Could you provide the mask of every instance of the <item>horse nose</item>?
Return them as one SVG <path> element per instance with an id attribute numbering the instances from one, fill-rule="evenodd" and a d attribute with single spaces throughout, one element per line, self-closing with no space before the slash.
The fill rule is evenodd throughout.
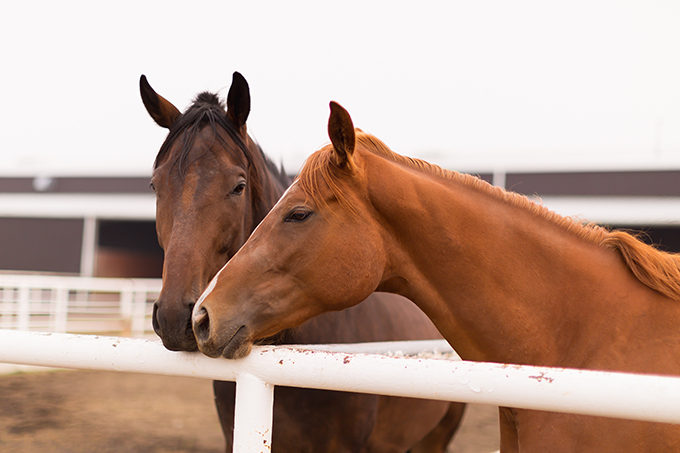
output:
<path id="1" fill-rule="evenodd" d="M 158 311 L 159 307 L 157 301 L 155 301 L 153 305 L 152 318 L 152 326 L 155 333 L 161 338 L 162 338 L 162 330 L 159 323 L 158 316 Z"/>
<path id="2" fill-rule="evenodd" d="M 173 351 L 195 351 L 197 347 L 192 329 L 191 318 L 194 302 L 186 301 L 182 303 L 177 302 L 173 303 L 167 299 L 160 298 L 155 301 L 153 306 L 152 319 L 152 325 L 155 332 L 161 339 L 166 348 Z"/>
<path id="3" fill-rule="evenodd" d="M 197 312 L 193 316 L 193 326 L 194 334 L 196 338 L 199 343 L 204 343 L 209 339 L 210 335 L 210 323 L 209 314 L 205 307 L 200 307 Z"/>

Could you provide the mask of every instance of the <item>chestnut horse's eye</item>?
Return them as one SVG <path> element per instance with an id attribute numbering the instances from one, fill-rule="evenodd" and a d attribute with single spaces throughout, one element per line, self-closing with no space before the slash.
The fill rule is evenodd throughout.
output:
<path id="1" fill-rule="evenodd" d="M 303 209 L 294 209 L 285 219 L 286 222 L 302 222 L 308 219 L 313 212 Z"/>
<path id="2" fill-rule="evenodd" d="M 246 183 L 245 182 L 241 182 L 233 189 L 230 195 L 242 195 L 244 192 L 246 187 Z"/>
<path id="3" fill-rule="evenodd" d="M 153 182 L 150 182 L 149 186 L 154 192 L 155 193 L 157 192 L 156 187 Z"/>

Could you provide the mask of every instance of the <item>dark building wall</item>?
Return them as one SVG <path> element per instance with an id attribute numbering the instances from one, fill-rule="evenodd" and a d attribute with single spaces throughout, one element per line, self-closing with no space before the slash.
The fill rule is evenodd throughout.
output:
<path id="1" fill-rule="evenodd" d="M 81 256 L 83 236 L 83 219 L 13 218 L 0 218 L 0 270 L 76 274 L 81 272 Z M 162 274 L 163 252 L 157 241 L 154 221 L 132 221 L 100 220 L 97 225 L 98 233 L 94 275 L 99 277 L 160 278 Z"/>
<path id="2" fill-rule="evenodd" d="M 155 222 L 151 221 L 102 220 L 100 219 L 98 229 L 98 245 L 102 247 L 119 248 L 129 250 L 135 250 L 149 252 L 154 252 L 162 254 L 162 250 L 158 244 Z"/>
<path id="3" fill-rule="evenodd" d="M 47 219 L 25 218 L 0 218 L 0 269 L 9 270 L 69 273 L 79 274 L 82 244 L 83 219 Z"/>
<path id="4" fill-rule="evenodd" d="M 653 245 L 659 249 L 667 252 L 680 253 L 680 226 L 656 226 L 640 228 L 641 227 L 630 227 L 625 225 L 621 225 L 614 228 L 626 230 L 637 235 L 640 240 Z"/>
<path id="5" fill-rule="evenodd" d="M 162 275 L 163 251 L 158 244 L 155 223 L 151 221 L 100 220 L 98 227 L 98 245 L 95 269 L 95 276 L 104 277 L 160 278 Z"/>
<path id="6" fill-rule="evenodd" d="M 39 192 L 62 193 L 105 193 L 107 194 L 152 193 L 150 186 L 150 177 L 57 177 L 42 181 L 42 184 L 34 184 L 37 178 L 23 177 L 13 177 L 11 178 L 0 178 L 0 193 L 30 193 Z M 36 187 L 40 187 L 39 191 Z"/>
<path id="7" fill-rule="evenodd" d="M 0 270 L 70 273 L 78 274 L 80 269 L 83 227 L 83 219 L 7 218 L 0 218 Z M 157 242 L 154 221 L 134 221 L 98 220 L 94 275 L 104 277 L 161 277 L 163 253 Z M 22 177 L 2 177 L 0 181 L 0 193 L 140 194 L 154 195 L 149 186 L 150 177 L 64 177 L 44 178 Z"/>
<path id="8" fill-rule="evenodd" d="M 578 172 L 532 173 L 507 173 L 506 178 L 506 189 L 527 195 L 552 196 L 652 196 L 656 197 L 675 196 L 680 196 L 680 171 L 622 171 L 620 172 Z"/>

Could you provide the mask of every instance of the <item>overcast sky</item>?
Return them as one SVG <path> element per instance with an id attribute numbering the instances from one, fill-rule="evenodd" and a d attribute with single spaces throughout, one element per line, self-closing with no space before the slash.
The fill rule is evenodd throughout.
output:
<path id="1" fill-rule="evenodd" d="M 4 2 L 0 8 L 1 77 L 0 90 L 0 174 L 147 174 L 166 133 L 149 118 L 139 98 L 138 79 L 144 73 L 155 90 L 183 111 L 197 92 L 210 89 L 226 96 L 233 70 L 241 72 L 251 85 L 252 107 L 248 130 L 273 159 L 294 173 L 309 154 L 327 142 L 328 101 L 336 100 L 348 109 L 357 126 L 380 137 L 396 152 L 426 159 L 453 169 L 484 171 L 495 168 L 532 165 L 565 168 L 572 166 L 594 167 L 632 161 L 635 165 L 680 168 L 680 3 L 676 1 L 463 1 L 421 2 L 223 1 L 137 1 Z"/>

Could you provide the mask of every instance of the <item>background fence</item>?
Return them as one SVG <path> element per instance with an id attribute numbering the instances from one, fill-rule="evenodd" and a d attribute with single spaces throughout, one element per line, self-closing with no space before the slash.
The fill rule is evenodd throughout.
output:
<path id="1" fill-rule="evenodd" d="M 116 279 L 29 275 L 0 274 L 0 328 L 33 331 L 85 333 L 141 337 L 154 334 L 151 323 L 152 305 L 161 290 L 161 279 Z"/>

